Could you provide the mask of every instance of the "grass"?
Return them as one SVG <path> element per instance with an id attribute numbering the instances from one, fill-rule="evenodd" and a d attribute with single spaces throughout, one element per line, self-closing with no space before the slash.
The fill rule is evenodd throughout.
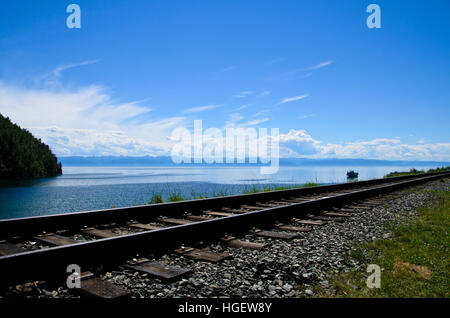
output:
<path id="1" fill-rule="evenodd" d="M 320 287 L 313 289 L 318 297 L 439 297 L 450 297 L 450 265 L 449 261 L 450 235 L 450 191 L 432 191 L 435 200 L 432 206 L 419 209 L 419 218 L 397 226 L 387 225 L 393 232 L 392 239 L 380 240 L 360 245 L 349 254 L 349 261 L 355 260 L 362 264 L 366 264 L 360 268 L 344 273 L 336 274 L 330 279 L 331 289 Z M 369 289 L 366 285 L 366 280 L 369 274 L 365 271 L 367 264 L 376 264 L 381 267 L 381 288 Z"/>
<path id="2" fill-rule="evenodd" d="M 224 192 L 219 192 L 211 195 L 205 194 L 200 194 L 192 191 L 190 196 L 183 196 L 180 192 L 172 191 L 169 194 L 169 195 L 165 202 L 163 198 L 160 194 L 154 194 L 148 204 L 155 204 L 167 202 L 174 202 L 186 200 L 203 199 L 213 197 L 222 197 L 230 195 Z M 262 189 L 256 186 L 254 186 L 249 189 L 242 191 L 242 194 L 247 194 L 263 192 L 282 190 L 286 190 L 296 188 L 312 187 L 322 185 L 317 183 L 312 182 L 308 182 L 303 185 L 299 186 L 287 187 L 274 187 L 263 185 Z"/>
<path id="3" fill-rule="evenodd" d="M 262 190 L 259 188 L 255 186 L 253 188 L 249 189 L 243 191 L 243 194 L 249 194 L 263 192 L 275 191 L 286 190 L 297 188 L 301 188 L 318 186 L 322 184 L 312 182 L 308 182 L 300 186 L 295 186 L 291 187 L 287 186 L 281 187 L 272 187 L 264 185 Z"/>
<path id="4" fill-rule="evenodd" d="M 444 166 L 440 168 L 430 169 L 426 171 L 422 170 L 418 170 L 414 168 L 411 168 L 409 171 L 405 172 L 396 172 L 398 171 L 392 172 L 384 176 L 383 178 L 387 178 L 403 176 L 410 175 L 420 174 L 429 173 L 434 173 L 441 172 L 450 171 L 450 166 L 444 167 Z"/>
<path id="5" fill-rule="evenodd" d="M 151 199 L 148 203 L 149 204 L 155 204 L 162 203 L 164 202 L 162 196 L 158 194 L 154 194 Z"/>

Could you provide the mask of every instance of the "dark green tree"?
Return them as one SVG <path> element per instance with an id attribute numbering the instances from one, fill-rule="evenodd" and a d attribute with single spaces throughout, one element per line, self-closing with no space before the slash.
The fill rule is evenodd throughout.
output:
<path id="1" fill-rule="evenodd" d="M 7 117 L 6 118 L 0 114 L 0 179 L 15 179 L 32 178 L 56 176 L 62 174 L 62 167 L 55 156 L 47 145 L 43 143 L 40 139 L 36 139 L 28 130 L 21 128 L 15 124 Z"/>

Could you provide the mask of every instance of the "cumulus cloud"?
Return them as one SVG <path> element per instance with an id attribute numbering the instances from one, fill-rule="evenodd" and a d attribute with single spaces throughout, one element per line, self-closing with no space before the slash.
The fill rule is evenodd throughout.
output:
<path id="1" fill-rule="evenodd" d="M 296 130 L 292 129 L 286 134 L 280 134 L 279 143 L 280 141 L 280 149 L 287 154 L 301 156 L 314 155 L 318 153 L 318 147 L 320 146 L 320 142 L 315 140 L 304 130 Z"/>
<path id="2" fill-rule="evenodd" d="M 170 140 L 164 135 L 160 141 L 153 139 L 149 139 L 131 136 L 125 131 L 104 130 L 106 131 L 91 129 L 69 129 L 58 127 L 46 127 L 48 128 L 39 127 L 32 130 L 35 135 L 42 137 L 43 141 L 51 146 L 52 150 L 60 156 L 70 156 L 74 155 L 81 156 L 122 156 L 166 155 L 170 148 Z M 154 127 L 159 135 L 161 130 Z"/>
<path id="3" fill-rule="evenodd" d="M 340 144 L 335 143 L 324 144 L 315 139 L 304 130 L 291 130 L 286 134 L 280 134 L 280 150 L 283 149 L 284 156 L 290 156 L 316 158 L 359 158 L 370 159 L 393 160 L 401 160 L 450 161 L 450 143 L 426 144 L 408 144 L 402 143 L 398 138 L 380 138 L 367 141 L 361 141 L 344 143 Z"/>

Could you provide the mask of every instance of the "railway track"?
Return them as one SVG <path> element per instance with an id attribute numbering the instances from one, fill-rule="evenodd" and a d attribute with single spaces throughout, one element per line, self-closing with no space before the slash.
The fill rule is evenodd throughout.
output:
<path id="1" fill-rule="evenodd" d="M 311 227 L 323 225 L 328 222 L 339 222 L 363 209 L 369 209 L 384 203 L 389 193 L 402 188 L 449 176 L 450 173 L 437 173 L 349 183 L 224 197 L 113 209 L 4 220 L 0 220 L 0 292 L 12 284 L 29 281 L 43 280 L 64 283 L 67 277 L 67 265 L 76 264 L 81 267 L 81 287 L 73 290 L 92 296 L 110 298 L 126 296 L 128 292 L 97 277 L 89 270 L 98 266 L 124 265 L 131 269 L 167 281 L 172 281 L 188 274 L 191 270 L 139 257 L 139 255 L 161 255 L 170 251 L 198 261 L 217 262 L 230 258 L 230 254 L 211 251 L 207 245 L 213 241 L 233 248 L 258 249 L 266 248 L 263 244 L 242 239 L 247 234 L 275 239 L 288 240 L 297 237 L 299 232 L 310 231 Z"/>

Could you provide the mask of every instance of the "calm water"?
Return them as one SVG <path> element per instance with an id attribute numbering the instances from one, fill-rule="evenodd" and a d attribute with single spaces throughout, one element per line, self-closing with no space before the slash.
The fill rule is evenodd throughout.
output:
<path id="1" fill-rule="evenodd" d="M 359 180 L 366 180 L 380 177 L 392 171 L 406 171 L 410 167 L 400 166 L 366 166 L 360 167 L 330 166 L 280 167 L 279 173 L 272 175 L 260 175 L 258 167 L 185 167 L 64 167 L 64 175 L 59 177 L 12 183 L 0 185 L 0 219 L 100 209 L 146 204 L 151 198 L 153 194 L 160 194 L 165 198 L 172 193 L 176 192 L 188 197 L 201 194 L 213 195 L 218 193 L 235 194 L 257 187 L 284 185 L 299 185 L 307 182 L 330 183 L 346 182 L 346 171 L 351 170 L 359 171 Z M 434 168 L 426 166 L 415 167 L 423 169 Z"/>

